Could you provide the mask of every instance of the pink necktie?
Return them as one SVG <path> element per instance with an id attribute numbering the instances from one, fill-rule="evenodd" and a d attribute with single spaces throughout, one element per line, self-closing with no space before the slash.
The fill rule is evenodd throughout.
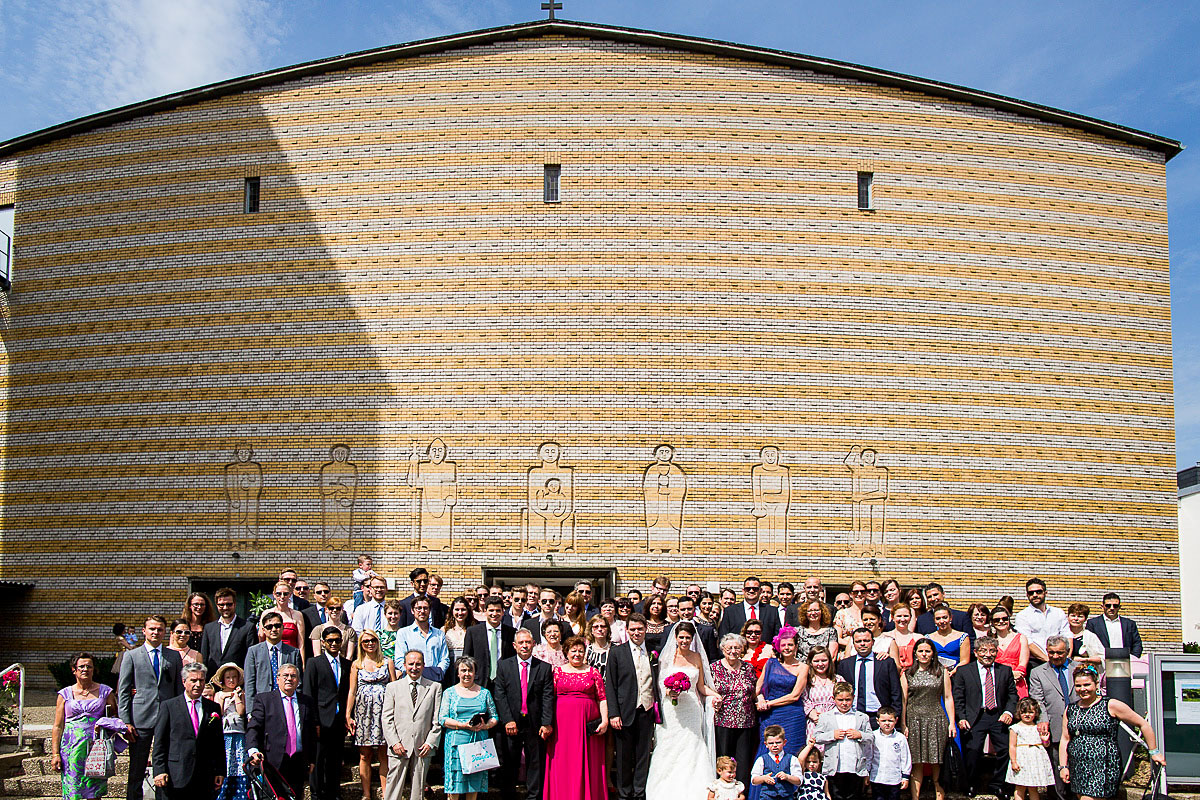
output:
<path id="1" fill-rule="evenodd" d="M 199 722 L 199 718 L 197 704 L 198 701 L 189 701 L 190 714 L 194 729 L 194 733 L 198 736 Z"/>
<path id="2" fill-rule="evenodd" d="M 289 697 L 284 697 L 284 706 L 287 725 L 287 739 L 285 753 L 289 756 L 294 755 L 297 749 L 296 744 L 296 723 L 293 705 L 294 699 Z"/>
<path id="3" fill-rule="evenodd" d="M 528 661 L 521 661 L 520 683 L 521 691 L 521 714 L 525 716 L 528 712 L 527 707 L 528 677 Z"/>

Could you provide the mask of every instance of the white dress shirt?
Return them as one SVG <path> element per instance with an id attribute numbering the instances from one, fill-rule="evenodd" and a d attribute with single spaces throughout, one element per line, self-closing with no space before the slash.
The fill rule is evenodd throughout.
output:
<path id="1" fill-rule="evenodd" d="M 222 653 L 226 649 L 233 625 L 236 621 L 236 617 L 227 623 L 223 620 L 218 620 L 220 625 L 220 645 Z"/>
<path id="2" fill-rule="evenodd" d="M 654 704 L 653 695 L 653 675 L 649 655 L 644 643 L 639 646 L 631 642 L 630 646 L 633 658 L 638 685 L 637 703 L 639 708 L 647 710 L 652 709 Z"/>
<path id="3" fill-rule="evenodd" d="M 1107 630 L 1109 642 L 1109 647 L 1116 649 L 1124 648 L 1123 634 L 1120 616 L 1116 620 L 1112 620 L 1105 616 L 1104 623 Z"/>
<path id="4" fill-rule="evenodd" d="M 1020 633 L 1026 636 L 1030 643 L 1037 646 L 1044 652 L 1046 647 L 1046 641 L 1049 636 L 1058 635 L 1063 636 L 1069 640 L 1072 638 L 1066 614 L 1062 609 L 1046 604 L 1043 612 L 1031 605 L 1027 607 L 1016 615 L 1013 620 L 1013 627 Z"/>

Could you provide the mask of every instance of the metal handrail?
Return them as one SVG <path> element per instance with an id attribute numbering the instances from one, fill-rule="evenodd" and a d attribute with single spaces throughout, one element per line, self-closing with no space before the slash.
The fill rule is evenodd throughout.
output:
<path id="1" fill-rule="evenodd" d="M 26 669 L 21 663 L 14 663 L 0 671 L 0 675 L 6 674 L 15 668 L 19 673 L 18 704 L 18 732 L 17 736 L 18 740 L 17 745 L 20 750 L 23 746 L 23 717 Z"/>

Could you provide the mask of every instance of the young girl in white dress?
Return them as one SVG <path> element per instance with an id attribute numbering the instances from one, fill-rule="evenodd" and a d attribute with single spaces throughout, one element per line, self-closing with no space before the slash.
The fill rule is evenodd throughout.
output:
<path id="1" fill-rule="evenodd" d="M 1046 747 L 1048 736 L 1044 738 L 1037 728 L 1040 710 L 1036 701 L 1031 698 L 1024 698 L 1018 702 L 1017 710 L 1020 721 L 1010 726 L 1009 745 L 1010 762 L 1005 781 L 1015 787 L 1015 800 L 1025 800 L 1027 792 L 1030 800 L 1039 800 L 1040 794 L 1045 788 L 1054 784 L 1052 767 Z"/>
<path id="2" fill-rule="evenodd" d="M 716 760 L 717 779 L 708 785 L 707 800 L 745 800 L 745 785 L 740 781 L 736 780 L 736 762 L 732 757 L 722 756 Z"/>

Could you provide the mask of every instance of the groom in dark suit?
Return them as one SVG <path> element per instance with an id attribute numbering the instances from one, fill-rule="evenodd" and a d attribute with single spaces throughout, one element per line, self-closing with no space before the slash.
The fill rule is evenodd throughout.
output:
<path id="1" fill-rule="evenodd" d="M 626 622 L 627 642 L 611 648 L 606 675 L 606 695 L 611 728 L 614 732 L 614 782 L 619 800 L 645 800 L 651 745 L 659 701 L 657 656 L 645 648 L 646 620 L 641 614 L 632 613 Z"/>
<path id="2" fill-rule="evenodd" d="M 975 640 L 975 662 L 959 665 L 952 679 L 952 689 L 958 725 L 962 732 L 962 747 L 969 794 L 989 793 L 1002 797 L 1007 796 L 1003 788 L 1004 768 L 1008 753 L 1009 728 L 1015 717 L 1018 697 L 1013 673 L 1010 667 L 995 663 L 998 647 L 997 639 L 990 637 L 981 637 Z"/>
<path id="3" fill-rule="evenodd" d="M 513 640 L 515 629 L 502 623 L 505 610 L 502 597 L 492 595 L 486 602 L 486 620 L 481 624 L 470 625 L 465 632 L 463 655 L 472 657 L 477 661 L 476 682 L 491 691 L 493 676 L 492 664 L 499 666 L 499 662 L 515 654 Z"/>
<path id="4" fill-rule="evenodd" d="M 856 655 L 852 658 L 842 658 L 837 665 L 837 674 L 855 689 L 854 708 L 866 714 L 870 719 L 872 728 L 877 728 L 877 714 L 881 707 L 888 706 L 894 709 L 903 707 L 903 698 L 898 670 L 891 658 L 878 659 L 873 651 L 874 637 L 870 630 L 864 627 L 853 631 L 853 644 Z M 865 685 L 860 685 L 865 679 Z"/>
<path id="5" fill-rule="evenodd" d="M 201 664 L 193 663 L 183 667 L 183 694 L 162 702 L 155 729 L 152 761 L 155 786 L 164 792 L 169 800 L 210 800 L 221 786 L 226 773 L 226 764 L 220 707 L 215 702 L 201 697 L 207 675 L 206 668 Z"/>
<path id="6" fill-rule="evenodd" d="M 761 601 L 762 583 L 757 577 L 751 576 L 744 579 L 743 590 L 743 602 L 734 604 L 725 609 L 716 636 L 718 641 L 727 633 L 740 633 L 745 622 L 751 619 L 759 620 L 762 624 L 764 642 L 771 642 L 781 628 L 778 609 Z"/>
<path id="7" fill-rule="evenodd" d="M 543 792 L 543 766 L 546 754 L 546 741 L 553 732 L 556 704 L 552 667 L 545 662 L 531 656 L 534 644 L 531 632 L 523 628 L 514 633 L 515 656 L 499 661 L 493 684 L 494 699 L 503 734 L 498 737 L 501 763 L 499 780 L 501 797 L 507 800 L 515 799 L 515 787 L 521 755 L 525 756 L 527 800 L 541 800 Z"/>

